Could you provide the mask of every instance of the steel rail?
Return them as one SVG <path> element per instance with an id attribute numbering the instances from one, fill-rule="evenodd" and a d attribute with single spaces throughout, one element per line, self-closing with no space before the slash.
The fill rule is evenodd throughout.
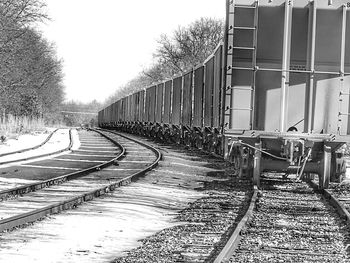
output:
<path id="1" fill-rule="evenodd" d="M 119 136 L 134 142 L 143 146 L 149 149 L 155 153 L 157 157 L 157 165 L 160 160 L 161 160 L 162 156 L 161 152 L 157 149 L 154 147 L 142 142 L 135 139 L 129 137 L 120 133 L 114 131 L 102 129 L 96 129 L 97 132 L 98 130 L 108 132 Z M 154 168 L 153 166 L 152 170 Z"/>
<path id="2" fill-rule="evenodd" d="M 58 202 L 54 204 L 15 216 L 8 218 L 0 220 L 0 232 L 14 228 L 27 223 L 32 222 L 51 214 L 74 208 L 83 203 L 94 199 L 112 191 L 121 186 L 126 185 L 137 179 L 144 174 L 152 169 L 157 166 L 162 157 L 160 151 L 153 147 L 149 145 L 123 135 L 116 134 L 141 145 L 153 151 L 156 155 L 156 160 L 147 167 L 139 171 L 106 186 L 95 189 L 91 191 L 87 192 L 66 200 Z M 125 155 L 125 148 L 124 149 L 120 155 L 119 153 L 118 159 Z M 84 171 L 93 169 L 100 170 L 95 167 L 84 170 Z M 103 136 L 107 136 L 102 134 L 102 132 L 94 130 L 94 131 L 99 132 Z M 116 142 L 111 137 L 110 140 Z M 113 162 L 116 158 L 115 159 L 109 162 Z M 99 165 L 100 167 L 104 165 Z"/>
<path id="3" fill-rule="evenodd" d="M 229 260 L 234 253 L 235 250 L 239 243 L 241 235 L 241 232 L 247 225 L 250 221 L 252 217 L 253 211 L 255 207 L 257 198 L 258 190 L 258 189 L 255 185 L 254 188 L 253 193 L 252 195 L 249 206 L 245 214 L 236 227 L 230 238 L 224 247 L 219 254 L 215 259 L 213 262 L 216 263 L 224 262 Z"/>
<path id="4" fill-rule="evenodd" d="M 21 149 L 16 151 L 8 152 L 0 154 L 0 157 L 6 156 L 14 154 L 21 153 L 32 150 L 36 149 L 42 146 L 48 142 L 50 140 L 54 133 L 58 131 L 60 129 L 57 129 L 55 130 L 49 134 L 45 140 L 39 144 L 35 146 L 27 148 Z"/>
<path id="5" fill-rule="evenodd" d="M 318 185 L 315 181 L 311 180 L 310 179 L 309 183 L 311 187 L 317 190 L 321 191 L 321 192 L 330 205 L 334 207 L 339 215 L 345 220 L 346 220 L 347 224 L 350 225 L 350 213 L 342 203 L 342 202 L 335 197 L 328 189 L 325 189 L 319 190 L 319 186 Z"/>
<path id="6" fill-rule="evenodd" d="M 8 164 L 13 163 L 25 161 L 31 160 L 39 158 L 46 157 L 57 154 L 67 151 L 71 150 L 71 149 L 73 145 L 72 133 L 72 129 L 70 129 L 69 132 L 69 145 L 63 149 L 58 150 L 53 152 L 37 155 L 23 158 L 12 160 L 1 162 L 0 161 L 0 165 Z M 15 153 L 17 152 L 12 152 Z"/>
<path id="7" fill-rule="evenodd" d="M 104 136 L 111 141 L 121 149 L 121 152 L 114 158 L 108 161 L 101 164 L 95 165 L 95 166 L 78 171 L 63 175 L 53 178 L 34 183 L 24 185 L 0 191 L 0 200 L 8 197 L 9 196 L 21 195 L 35 191 L 65 182 L 66 181 L 72 180 L 82 176 L 89 173 L 102 169 L 112 164 L 117 160 L 121 159 L 125 154 L 125 148 L 116 141 L 108 137 Z M 100 134 L 97 130 L 96 132 Z"/>
<path id="8" fill-rule="evenodd" d="M 254 186 L 254 190 L 251 198 L 249 207 L 248 207 L 247 211 L 236 227 L 233 233 L 230 237 L 226 244 L 219 254 L 213 262 L 215 263 L 226 262 L 232 257 L 235 252 L 235 250 L 238 246 L 241 238 L 241 231 L 247 226 L 250 221 L 252 217 L 253 211 L 255 207 L 257 199 L 258 190 L 256 186 Z M 313 181 L 308 182 L 313 189 L 320 191 L 329 204 L 334 207 L 339 216 L 345 220 L 349 226 L 350 224 L 350 213 L 342 203 L 329 191 L 327 189 L 321 190 L 318 189 L 318 184 Z"/>

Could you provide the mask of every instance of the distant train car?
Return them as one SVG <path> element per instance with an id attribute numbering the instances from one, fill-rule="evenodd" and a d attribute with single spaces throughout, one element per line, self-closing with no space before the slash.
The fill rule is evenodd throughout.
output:
<path id="1" fill-rule="evenodd" d="M 221 156 L 232 162 L 240 175 L 251 176 L 259 186 L 260 174 L 265 171 L 277 171 L 287 175 L 293 173 L 299 178 L 315 174 L 319 175 L 320 188 L 327 188 L 330 180 L 337 180 L 344 174 L 345 164 L 341 154 L 336 151 L 349 140 L 350 128 L 349 116 L 350 112 L 350 22 L 348 9 L 350 5 L 347 1 L 269 0 L 254 1 L 244 0 L 227 0 L 227 6 L 225 38 L 208 59 L 182 75 L 152 86 L 118 101 L 114 107 L 110 106 L 99 112 L 99 127 L 114 128 L 193 146 Z"/>

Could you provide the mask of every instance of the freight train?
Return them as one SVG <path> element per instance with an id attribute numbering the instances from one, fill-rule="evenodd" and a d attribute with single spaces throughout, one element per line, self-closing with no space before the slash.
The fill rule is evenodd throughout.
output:
<path id="1" fill-rule="evenodd" d="M 345 172 L 345 163 L 341 149 L 350 139 L 350 102 L 350 23 L 349 14 L 350 2 L 339 0 L 282 0 L 263 0 L 259 1 L 239 0 L 226 0 L 226 16 L 225 37 L 210 57 L 184 74 L 146 88 L 119 100 L 99 112 L 98 117 L 99 126 L 103 128 L 116 129 L 148 136 L 163 140 L 186 144 L 223 157 L 234 165 L 235 173 L 242 176 L 250 176 L 259 187 L 261 173 L 270 171 L 279 172 L 284 176 L 294 174 L 299 179 L 311 177 L 318 175 L 320 189 L 328 188 L 330 180 L 341 180 Z"/>

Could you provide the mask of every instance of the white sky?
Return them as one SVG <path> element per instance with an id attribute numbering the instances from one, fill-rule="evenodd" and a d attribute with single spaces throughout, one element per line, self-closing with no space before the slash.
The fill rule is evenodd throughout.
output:
<path id="1" fill-rule="evenodd" d="M 157 40 L 162 33 L 171 34 L 180 25 L 185 26 L 201 17 L 225 18 L 225 0 L 98 0 L 46 0 L 49 16 L 53 19 L 40 28 L 48 40 L 56 43 L 58 56 L 64 60 L 64 71 L 65 77 L 64 81 L 67 100 L 72 100 L 87 102 L 95 99 L 101 102 L 114 92 L 117 88 L 126 83 L 151 64 L 152 60 L 152 54 L 157 48 Z"/>

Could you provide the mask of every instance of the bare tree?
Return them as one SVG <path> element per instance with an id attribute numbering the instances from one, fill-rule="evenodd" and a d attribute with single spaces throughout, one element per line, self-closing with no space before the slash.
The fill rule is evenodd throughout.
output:
<path id="1" fill-rule="evenodd" d="M 41 116 L 56 112 L 64 97 L 62 80 L 63 78 L 61 61 L 57 59 L 54 46 L 46 41 L 41 34 L 33 29 L 33 25 L 38 22 L 42 22 L 48 18 L 45 12 L 45 3 L 40 0 L 0 0 L 0 90 L 2 94 L 0 97 L 0 110 L 16 115 Z"/>
<path id="2" fill-rule="evenodd" d="M 223 21 L 210 18 L 202 18 L 187 26 L 189 27 L 180 27 L 174 32 L 172 36 L 162 35 L 159 41 L 158 40 L 159 46 L 154 56 L 157 61 L 157 67 L 161 67 L 164 74 L 170 76 L 184 72 L 194 66 L 203 62 L 213 51 L 223 37 Z"/>
<path id="3" fill-rule="evenodd" d="M 46 5 L 42 0 L 0 0 L 0 52 L 6 51 L 11 48 L 12 42 L 17 38 L 21 37 L 25 33 L 25 29 L 29 28 L 33 24 L 37 22 L 42 22 L 49 19 L 45 11 Z"/>
<path id="4" fill-rule="evenodd" d="M 6 57 L 0 56 L 0 85 L 3 91 L 2 101 L 1 105 L 6 108 L 6 112 L 19 115 L 41 116 L 48 112 L 57 110 L 57 108 L 63 100 L 62 72 L 61 70 L 62 66 L 60 61 L 56 59 L 55 52 L 52 46 L 48 43 L 35 31 L 27 29 L 25 34 L 13 41 L 12 49 L 8 52 Z"/>
<path id="5" fill-rule="evenodd" d="M 223 37 L 223 21 L 209 18 L 202 18 L 186 27 L 179 27 L 171 36 L 165 35 L 161 35 L 158 41 L 159 46 L 155 53 L 153 54 L 154 62 L 152 66 L 144 70 L 140 74 L 125 85 L 121 87 L 103 103 L 105 107 L 121 98 L 152 85 L 154 83 L 162 81 L 172 77 L 177 74 L 183 73 L 196 65 L 201 63 L 212 53 Z"/>

